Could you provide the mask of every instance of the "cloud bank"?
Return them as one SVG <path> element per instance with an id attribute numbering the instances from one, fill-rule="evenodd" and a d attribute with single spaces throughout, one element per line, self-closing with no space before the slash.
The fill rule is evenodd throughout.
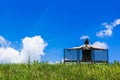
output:
<path id="1" fill-rule="evenodd" d="M 106 49 L 108 48 L 107 44 L 105 42 L 101 42 L 97 41 L 93 43 L 92 46 L 94 47 Z"/>
<path id="2" fill-rule="evenodd" d="M 88 37 L 90 36 L 84 35 L 80 37 L 80 40 L 90 38 Z"/>
<path id="3" fill-rule="evenodd" d="M 115 21 L 110 24 L 106 23 L 101 24 L 105 26 L 105 29 L 100 31 L 96 33 L 96 36 L 101 37 L 108 36 L 112 36 L 113 28 L 114 28 L 118 25 L 120 25 L 120 19 L 116 19 Z"/>
<path id="4" fill-rule="evenodd" d="M 30 56 L 30 60 L 32 63 L 35 59 L 36 60 L 40 61 L 41 60 L 41 56 L 44 55 L 44 50 L 47 45 L 47 43 L 43 40 L 44 39 L 40 37 L 42 36 L 27 37 L 26 36 L 23 40 L 22 38 L 22 47 L 20 51 L 17 50 L 11 47 L 10 48 L 10 44 L 9 46 L 10 42 L 6 40 L 3 36 L 0 36 L 0 63 L 24 63 L 28 62 L 28 56 Z"/>

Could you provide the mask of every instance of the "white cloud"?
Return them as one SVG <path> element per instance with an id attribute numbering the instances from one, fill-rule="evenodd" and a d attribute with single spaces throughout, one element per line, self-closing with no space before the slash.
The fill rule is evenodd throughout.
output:
<path id="1" fill-rule="evenodd" d="M 114 27 L 118 25 L 120 25 L 120 19 L 116 19 L 112 24 Z"/>
<path id="2" fill-rule="evenodd" d="M 97 41 L 93 43 L 92 46 L 97 48 L 101 48 L 106 49 L 108 48 L 107 44 L 105 42 L 101 42 Z"/>
<path id="3" fill-rule="evenodd" d="M 90 38 L 88 37 L 90 36 L 84 35 L 80 37 L 80 40 Z"/>
<path id="4" fill-rule="evenodd" d="M 61 62 L 59 61 L 54 62 L 57 64 Z"/>
<path id="5" fill-rule="evenodd" d="M 117 26 L 118 25 L 120 25 L 120 19 L 116 19 L 115 21 L 110 24 L 105 23 L 101 24 L 105 26 L 105 29 L 100 31 L 96 33 L 96 36 L 101 37 L 108 36 L 112 36 L 113 28 Z"/>
<path id="6" fill-rule="evenodd" d="M 2 36 L 0 36 L 0 47 L 5 47 L 10 45 L 11 43 L 9 41 L 5 40 L 6 39 Z"/>
<path id="7" fill-rule="evenodd" d="M 22 41 L 23 45 L 23 49 L 21 50 L 21 54 L 25 61 L 28 61 L 26 60 L 29 54 L 30 56 L 31 59 L 30 59 L 32 63 L 35 59 L 36 60 L 40 61 L 40 56 L 44 55 L 44 51 L 43 53 L 44 48 L 47 46 L 47 42 L 46 44 L 43 39 L 39 36 L 33 36 L 35 37 L 30 38 L 32 37 L 25 37 Z"/>
<path id="8" fill-rule="evenodd" d="M 3 46 L 8 44 L 4 38 L 4 37 L 1 36 L 0 44 L 4 45 L 0 47 L 0 63 L 26 63 L 28 60 L 28 55 L 30 56 L 30 60 L 32 63 L 35 59 L 36 60 L 40 61 L 41 60 L 41 56 L 44 55 L 44 50 L 43 52 L 44 48 L 47 46 L 47 42 L 46 44 L 45 41 L 40 37 L 42 36 L 27 37 L 25 37 L 22 41 L 22 49 L 19 51 L 9 46 L 5 47 L 3 47 Z"/>
<path id="9" fill-rule="evenodd" d="M 51 61 L 49 61 L 48 64 L 55 64 Z"/>
<path id="10" fill-rule="evenodd" d="M 0 63 L 20 63 L 21 61 L 19 54 L 19 51 L 16 50 L 12 48 L 9 47 L 3 48 L 4 47 L 0 48 Z"/>
<path id="11" fill-rule="evenodd" d="M 49 61 L 48 64 L 58 64 L 62 62 L 59 61 L 54 61 L 56 62 Z"/>

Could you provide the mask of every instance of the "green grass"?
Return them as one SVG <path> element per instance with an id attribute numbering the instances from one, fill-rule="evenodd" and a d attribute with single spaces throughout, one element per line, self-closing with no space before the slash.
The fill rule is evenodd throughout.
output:
<path id="1" fill-rule="evenodd" d="M 55 65 L 44 63 L 35 63 L 31 64 L 4 64 L 0 64 L 0 80 L 120 80 L 120 63 L 108 64 L 53 64 Z"/>

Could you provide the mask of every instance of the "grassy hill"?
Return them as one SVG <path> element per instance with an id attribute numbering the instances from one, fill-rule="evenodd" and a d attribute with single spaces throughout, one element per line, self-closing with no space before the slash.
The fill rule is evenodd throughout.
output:
<path id="1" fill-rule="evenodd" d="M 0 80 L 120 80 L 120 63 L 117 62 L 113 64 L 56 64 L 52 65 L 54 64 L 41 63 L 25 64 L 0 64 Z"/>

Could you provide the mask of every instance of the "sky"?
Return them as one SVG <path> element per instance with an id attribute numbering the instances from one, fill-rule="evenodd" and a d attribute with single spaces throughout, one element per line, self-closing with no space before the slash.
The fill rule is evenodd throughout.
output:
<path id="1" fill-rule="evenodd" d="M 85 38 L 89 38 L 90 42 L 90 44 L 95 45 L 101 47 L 108 48 L 109 52 L 109 62 L 113 62 L 115 60 L 120 61 L 120 45 L 119 41 L 120 37 L 120 9 L 119 11 L 120 4 L 119 6 L 120 1 L 118 0 L 65 0 L 1 0 L 0 3 L 0 56 L 0 63 L 6 63 L 6 62 L 10 63 L 14 63 L 25 62 L 26 54 L 27 56 L 29 52 L 32 57 L 33 55 L 32 60 L 37 60 L 51 62 L 55 62 L 62 61 L 63 59 L 63 53 L 65 48 L 69 48 L 78 46 L 83 45 L 84 41 Z"/>

